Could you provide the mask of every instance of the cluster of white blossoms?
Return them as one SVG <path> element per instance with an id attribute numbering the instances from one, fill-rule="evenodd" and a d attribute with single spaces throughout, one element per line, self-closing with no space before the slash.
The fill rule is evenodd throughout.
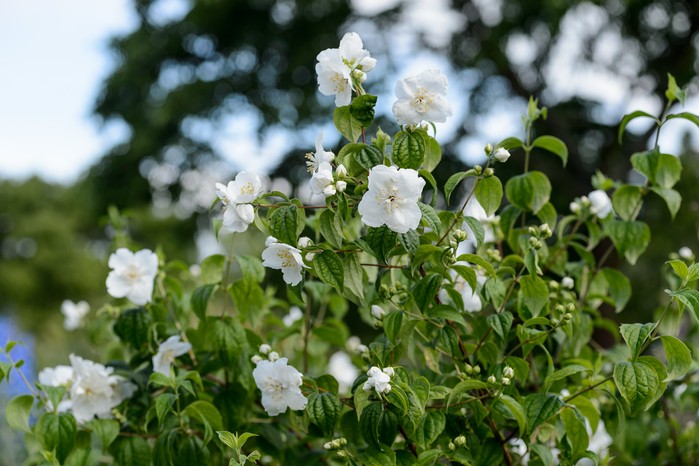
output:
<path id="1" fill-rule="evenodd" d="M 391 384 L 390 386 L 391 379 L 395 374 L 393 367 L 388 367 L 381 369 L 376 366 L 372 366 L 367 372 L 367 376 L 369 377 L 363 386 L 363 391 L 369 391 L 374 390 L 379 394 L 389 393 L 391 390 Z"/>
<path id="2" fill-rule="evenodd" d="M 418 204 L 426 181 L 419 177 L 417 171 L 412 169 L 400 169 L 393 166 L 378 165 L 372 168 L 368 177 L 368 190 L 363 196 L 358 207 L 358 211 L 364 224 L 373 227 L 378 227 L 385 225 L 395 233 L 405 233 L 418 227 L 421 219 L 422 213 Z"/>
<path id="3" fill-rule="evenodd" d="M 76 303 L 70 300 L 64 300 L 61 306 L 60 310 L 64 317 L 64 328 L 69 331 L 75 330 L 83 325 L 83 320 L 90 310 L 90 305 L 85 301 L 80 301 Z"/>
<path id="4" fill-rule="evenodd" d="M 276 238 L 269 236 L 265 241 L 266 248 L 262 253 L 263 265 L 270 268 L 282 271 L 284 281 L 288 284 L 293 285 L 297 285 L 302 280 L 302 270 L 307 267 L 303 261 L 301 254 L 301 250 L 288 244 L 279 242 Z"/>
<path id="5" fill-rule="evenodd" d="M 151 301 L 155 277 L 158 271 L 158 256 L 147 248 L 134 253 L 125 248 L 119 248 L 109 258 L 108 264 L 111 270 L 106 280 L 107 291 L 109 295 L 116 298 L 127 298 L 137 305 L 143 305 Z"/>
<path id="6" fill-rule="evenodd" d="M 288 358 L 266 359 L 259 358 L 256 362 L 256 366 L 252 374 L 256 384 L 262 394 L 261 403 L 268 415 L 275 416 L 284 413 L 289 408 L 293 410 L 304 410 L 308 400 L 302 393 L 300 389 L 302 382 L 302 374 L 296 369 L 288 364 Z"/>
<path id="7" fill-rule="evenodd" d="M 125 378 L 113 373 L 113 368 L 70 354 L 69 358 L 72 366 L 59 365 L 53 368 L 45 368 L 38 375 L 39 383 L 43 386 L 57 387 L 62 386 L 66 388 L 66 395 L 57 408 L 58 412 L 70 412 L 79 424 L 87 423 L 96 417 L 101 418 L 112 418 L 112 410 L 125 400 L 131 397 L 136 390 L 136 386 Z"/>
<path id="8" fill-rule="evenodd" d="M 572 213 L 577 214 L 585 208 L 588 208 L 590 213 L 601 219 L 605 218 L 613 212 L 612 202 L 607 193 L 603 190 L 598 189 L 591 192 L 586 196 L 583 196 L 579 199 L 577 199 L 570 204 L 570 209 Z"/>
<path id="9" fill-rule="evenodd" d="M 335 195 L 338 192 L 343 192 L 346 188 L 347 184 L 344 180 L 347 174 L 346 168 L 341 164 L 337 166 L 333 173 L 333 168 L 331 164 L 335 157 L 334 153 L 330 151 L 325 151 L 323 147 L 323 135 L 321 131 L 318 136 L 316 142 L 316 153 L 306 155 L 308 168 L 312 175 L 309 185 L 312 194 L 328 197 Z"/>
<path id="10" fill-rule="evenodd" d="M 448 83 L 446 75 L 437 70 L 426 70 L 416 75 L 407 77 L 397 82 L 395 88 L 395 92 L 397 99 L 392 108 L 393 113 L 399 124 L 417 125 L 424 121 L 444 123 L 453 113 L 452 109 L 447 98 Z"/>
<path id="11" fill-rule="evenodd" d="M 180 341 L 180 336 L 176 335 L 170 337 L 159 345 L 157 353 L 152 358 L 153 371 L 167 376 L 171 376 L 171 367 L 177 357 L 189 352 L 192 348 L 190 343 Z"/>
<path id="12" fill-rule="evenodd" d="M 217 195 L 221 201 L 224 207 L 222 230 L 230 232 L 244 232 L 254 220 L 254 209 L 251 203 L 257 199 L 263 192 L 263 187 L 262 182 L 258 175 L 254 173 L 246 171 L 241 171 L 236 176 L 234 180 L 225 185 L 216 182 Z"/>
<path id="13" fill-rule="evenodd" d="M 374 68 L 376 61 L 367 50 L 363 49 L 363 42 L 357 33 L 351 32 L 344 35 L 340 42 L 339 48 L 333 48 L 324 50 L 317 55 L 318 62 L 315 68 L 318 77 L 319 91 L 324 95 L 330 96 L 335 94 L 335 103 L 337 107 L 349 105 L 351 101 L 352 91 L 355 86 L 360 84 L 367 78 L 365 73 Z"/>

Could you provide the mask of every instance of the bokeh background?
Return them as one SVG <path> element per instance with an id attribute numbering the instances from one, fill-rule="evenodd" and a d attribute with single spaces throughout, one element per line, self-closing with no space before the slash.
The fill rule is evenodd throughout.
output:
<path id="1" fill-rule="evenodd" d="M 128 232 L 143 248 L 161 246 L 167 257 L 192 261 L 216 251 L 208 210 L 214 197 L 214 182 L 224 182 L 242 168 L 266 173 L 271 187 L 304 197 L 306 176 L 303 154 L 313 150 L 316 133 L 324 129 L 326 148 L 338 149 L 341 141 L 330 120 L 334 99 L 318 94 L 314 70 L 316 53 L 337 44 L 344 32 L 357 31 L 378 62 L 364 86 L 379 97 L 377 122 L 384 130 L 397 128 L 390 114 L 394 80 L 427 68 L 437 68 L 448 74 L 455 115 L 438 129 L 438 139 L 444 146 L 444 160 L 434 175 L 442 182 L 453 172 L 482 161 L 484 144 L 523 134 L 519 120 L 531 95 L 549 108 L 548 119 L 535 127 L 538 134 L 553 134 L 566 142 L 571 154 L 565 171 L 556 157 L 536 157 L 531 166 L 550 174 L 554 186 L 552 202 L 561 213 L 575 197 L 591 191 L 591 178 L 598 169 L 616 180 L 641 181 L 631 169 L 629 156 L 653 144 L 649 120 L 632 122 L 622 144 L 617 143 L 618 122 L 625 113 L 640 109 L 656 115 L 662 110 L 668 71 L 690 90 L 684 110 L 699 113 L 698 85 L 699 2 L 674 0 L 526 1 L 504 0 L 88 0 L 25 0 L 0 2 L 0 262 L 0 345 L 11 335 L 27 342 L 25 371 L 32 379 L 36 368 L 65 362 L 69 350 L 89 355 L 91 350 L 80 334 L 63 331 L 59 308 L 63 299 L 87 300 L 95 310 L 105 301 L 106 262 L 115 230 L 108 220 L 111 205 L 128 218 Z M 618 319 L 639 321 L 651 315 L 662 296 L 661 264 L 683 245 L 697 251 L 699 219 L 699 129 L 676 119 L 662 130 L 661 150 L 681 155 L 685 169 L 678 189 L 685 200 L 673 225 L 662 201 L 652 198 L 640 216 L 651 224 L 653 241 L 637 266 L 630 268 L 612 258 L 633 279 L 634 297 Z M 502 179 L 521 170 L 522 161 L 515 156 L 497 170 Z M 13 444 L 7 433 L 0 435 L 0 449 L 7 462 Z M 5 397 L 22 387 L 13 385 Z"/>

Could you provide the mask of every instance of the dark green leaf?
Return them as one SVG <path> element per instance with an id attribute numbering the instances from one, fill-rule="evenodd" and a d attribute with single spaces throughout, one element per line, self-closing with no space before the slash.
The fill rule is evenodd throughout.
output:
<path id="1" fill-rule="evenodd" d="M 507 395 L 502 394 L 499 399 L 499 402 L 503 404 L 514 417 L 518 424 L 519 430 L 522 435 L 527 431 L 527 422 L 526 415 L 522 406 L 513 398 Z"/>
<path id="2" fill-rule="evenodd" d="M 423 135 L 417 131 L 406 131 L 397 134 L 393 143 L 393 149 L 392 158 L 394 163 L 401 168 L 405 168 L 418 169 L 422 164 L 424 159 L 426 147 L 425 141 Z"/>
<path id="3" fill-rule="evenodd" d="M 613 220 L 606 223 L 605 228 L 618 252 L 623 255 L 629 263 L 633 265 L 645 250 L 650 242 L 651 237 L 650 233 L 650 229 L 646 223 L 637 221 L 621 221 Z"/>
<path id="4" fill-rule="evenodd" d="M 652 332 L 655 325 L 651 323 L 643 324 L 636 323 L 632 324 L 620 324 L 620 331 L 631 352 L 631 358 L 635 360 L 640 355 L 640 351 L 644 348 L 646 341 Z"/>
<path id="5" fill-rule="evenodd" d="M 506 341 L 509 332 L 514 319 L 514 316 L 508 311 L 497 314 L 488 315 L 487 320 L 490 326 L 493 330 L 497 336 Z"/>
<path id="6" fill-rule="evenodd" d="M 48 451 L 55 451 L 56 457 L 62 463 L 70 453 L 73 448 L 77 431 L 77 425 L 73 416 L 69 414 L 64 414 L 44 413 L 37 422 L 35 429 L 43 448 Z"/>
<path id="7" fill-rule="evenodd" d="M 367 230 L 366 240 L 369 246 L 372 250 L 377 258 L 383 263 L 387 263 L 388 259 L 388 254 L 393 247 L 395 247 L 397 239 L 397 234 L 384 225 L 380 227 L 376 228 L 369 227 Z"/>
<path id="8" fill-rule="evenodd" d="M 653 399 L 660 382 L 659 378 L 654 368 L 644 361 L 629 362 L 625 361 L 616 363 L 614 367 L 613 375 L 617 388 L 623 397 L 627 402 L 632 413 L 635 413 L 646 409 Z"/>
<path id="9" fill-rule="evenodd" d="M 407 233 L 398 234 L 398 238 L 401 244 L 406 250 L 408 254 L 413 255 L 417 250 L 420 244 L 420 240 L 418 235 L 415 230 L 409 230 Z"/>
<path id="10" fill-rule="evenodd" d="M 151 466 L 151 450 L 146 440 L 140 437 L 120 437 L 111 445 L 110 450 L 114 458 L 115 462 L 118 466 Z"/>
<path id="11" fill-rule="evenodd" d="M 270 234 L 281 242 L 294 246 L 296 246 L 298 237 L 296 234 L 297 224 L 298 208 L 294 205 L 290 205 L 288 206 L 284 206 L 271 210 L 268 218 Z"/>
<path id="12" fill-rule="evenodd" d="M 344 284 L 344 271 L 342 262 L 338 255 L 333 250 L 325 250 L 316 254 L 313 259 L 313 264 L 315 272 L 322 281 L 342 291 Z"/>
<path id="13" fill-rule="evenodd" d="M 12 398 L 7 404 L 5 411 L 7 423 L 12 429 L 19 430 L 26 432 L 30 432 L 29 423 L 29 417 L 34 401 L 34 397 L 31 395 L 20 395 Z"/>
<path id="14" fill-rule="evenodd" d="M 113 327 L 115 334 L 119 337 L 121 341 L 130 345 L 137 349 L 142 347 L 148 342 L 149 334 L 149 329 L 152 322 L 151 315 L 142 307 L 129 309 L 122 312 Z"/>
<path id="15" fill-rule="evenodd" d="M 403 312 L 399 310 L 388 313 L 383 320 L 383 325 L 386 336 L 391 342 L 396 342 L 399 336 L 403 319 Z"/>
<path id="16" fill-rule="evenodd" d="M 424 312 L 430 304 L 434 303 L 434 299 L 441 284 L 441 274 L 433 273 L 421 279 L 413 289 L 413 295 L 416 303 L 419 309 Z"/>
<path id="17" fill-rule="evenodd" d="M 441 160 L 442 156 L 442 151 L 440 146 L 437 140 L 430 136 L 425 136 L 426 146 L 425 155 L 424 160 L 422 166 L 429 172 L 433 171 L 437 166 Z"/>
<path id="18" fill-rule="evenodd" d="M 383 164 L 384 160 L 384 153 L 376 146 L 372 145 L 362 144 L 362 147 L 358 151 L 354 151 L 353 154 L 355 160 L 363 169 L 369 170 L 375 166 Z"/>
<path id="19" fill-rule="evenodd" d="M 310 421 L 321 428 L 325 436 L 332 437 L 333 432 L 342 410 L 342 406 L 336 395 L 333 393 L 324 392 L 326 393 L 312 393 L 309 397 L 307 410 Z"/>
<path id="20" fill-rule="evenodd" d="M 650 189 L 664 200 L 671 215 L 672 219 L 674 219 L 681 205 L 682 198 L 680 194 L 675 189 L 665 188 L 651 187 Z"/>
<path id="21" fill-rule="evenodd" d="M 369 127 L 373 121 L 375 112 L 374 110 L 377 100 L 376 96 L 369 94 L 364 94 L 354 98 L 349 107 L 351 117 L 364 127 Z"/>
<path id="22" fill-rule="evenodd" d="M 526 397 L 523 402 L 523 407 L 527 417 L 528 434 L 531 433 L 537 427 L 559 411 L 564 404 L 560 397 L 552 394 L 540 393 L 536 393 Z"/>
<path id="23" fill-rule="evenodd" d="M 209 284 L 196 288 L 192 294 L 191 299 L 191 305 L 193 311 L 201 321 L 205 319 L 206 311 L 208 304 L 210 298 L 217 285 Z"/>
<path id="24" fill-rule="evenodd" d="M 519 209 L 536 213 L 549 201 L 552 187 L 547 176 L 539 171 L 532 171 L 525 174 L 510 178 L 506 185 L 506 191 L 509 201 Z"/>
<path id="25" fill-rule="evenodd" d="M 342 247 L 343 239 L 340 217 L 336 213 L 329 209 L 325 209 L 319 216 L 319 227 L 321 235 L 334 247 L 338 249 Z"/>
<path id="26" fill-rule="evenodd" d="M 602 270 L 603 275 L 609 286 L 609 294 L 615 305 L 615 312 L 619 312 L 624 309 L 630 298 L 632 293 L 630 281 L 623 273 L 615 269 L 606 268 Z"/>
<path id="27" fill-rule="evenodd" d="M 438 216 L 434 209 L 430 206 L 421 202 L 418 202 L 418 206 L 422 213 L 422 220 L 426 222 L 429 227 L 439 235 L 441 228 L 441 221 Z"/>
<path id="28" fill-rule="evenodd" d="M 675 337 L 669 335 L 665 335 L 660 337 L 665 350 L 668 368 L 668 374 L 665 381 L 673 380 L 683 376 L 688 372 L 691 367 L 692 361 L 691 353 L 687 345 Z"/>
<path id="29" fill-rule="evenodd" d="M 463 172 L 458 172 L 450 176 L 446 182 L 444 186 L 444 192 L 447 203 L 449 205 L 451 195 L 456 188 L 462 180 L 469 176 L 473 176 L 474 172 L 470 170 Z"/>
<path id="30" fill-rule="evenodd" d="M 520 293 L 523 303 L 533 316 L 537 316 L 548 302 L 548 296 L 549 294 L 547 285 L 542 279 L 536 276 L 527 275 L 520 278 Z"/>
<path id="31" fill-rule="evenodd" d="M 379 424 L 383 414 L 383 405 L 379 402 L 372 402 L 365 407 L 361 413 L 359 420 L 359 426 L 362 436 L 367 443 L 376 447 L 379 447 Z"/>
<path id="32" fill-rule="evenodd" d="M 106 452 L 110 445 L 112 444 L 119 434 L 120 430 L 120 426 L 117 421 L 110 419 L 96 419 L 88 423 L 90 427 L 100 441 L 102 451 Z"/>
<path id="33" fill-rule="evenodd" d="M 571 447 L 571 451 L 573 456 L 573 460 L 576 460 L 582 456 L 588 447 L 589 439 L 584 420 L 580 414 L 575 409 L 568 407 L 564 407 L 561 411 L 561 418 L 566 431 L 566 437 L 568 442 Z"/>
<path id="34" fill-rule="evenodd" d="M 347 139 L 352 143 L 355 143 L 361 135 L 362 127 L 361 123 L 351 115 L 350 105 L 347 106 L 337 107 L 334 112 L 333 119 L 336 129 Z"/>

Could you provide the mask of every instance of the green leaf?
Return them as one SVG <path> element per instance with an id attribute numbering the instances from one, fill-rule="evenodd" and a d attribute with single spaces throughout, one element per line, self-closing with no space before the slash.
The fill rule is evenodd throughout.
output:
<path id="1" fill-rule="evenodd" d="M 568 158 L 568 150 L 566 144 L 561 140 L 555 137 L 546 135 L 536 138 L 532 143 L 532 147 L 536 147 L 544 149 L 556 155 L 561 158 L 564 167 L 566 166 Z"/>
<path id="2" fill-rule="evenodd" d="M 637 221 L 621 221 L 613 220 L 605 223 L 605 228 L 618 252 L 623 255 L 629 263 L 633 265 L 645 250 L 650 242 L 651 236 L 650 229 L 646 223 Z"/>
<path id="3" fill-rule="evenodd" d="M 336 129 L 347 139 L 352 143 L 355 143 L 361 135 L 362 127 L 361 123 L 351 115 L 350 105 L 347 106 L 337 107 L 334 112 L 333 119 Z"/>
<path id="4" fill-rule="evenodd" d="M 211 324 L 213 328 L 212 339 L 224 364 L 237 364 L 237 357 L 243 350 L 247 342 L 245 330 L 241 323 L 236 319 L 228 317 L 222 318 L 210 318 Z"/>
<path id="5" fill-rule="evenodd" d="M 466 323 L 463 316 L 455 307 L 447 305 L 437 305 L 430 309 L 425 312 L 425 315 L 431 319 L 435 319 L 448 320 L 459 324 L 466 328 Z"/>
<path id="6" fill-rule="evenodd" d="M 430 136 L 425 136 L 426 144 L 426 148 L 424 160 L 422 165 L 424 169 L 430 172 L 434 170 L 440 162 L 442 157 L 442 151 L 440 146 L 437 140 Z"/>
<path id="7" fill-rule="evenodd" d="M 392 342 L 396 342 L 399 336 L 403 319 L 403 312 L 399 310 L 388 313 L 383 320 L 383 327 L 387 338 Z"/>
<path id="8" fill-rule="evenodd" d="M 632 324 L 620 324 L 620 331 L 631 352 L 631 358 L 635 360 L 640 354 L 640 352 L 643 348 L 655 325 L 651 323 L 643 324 L 636 323 Z"/>
<path id="9" fill-rule="evenodd" d="M 63 462 L 70 453 L 73 448 L 77 431 L 77 425 L 73 416 L 69 414 L 64 414 L 44 413 L 39 419 L 35 427 L 35 431 L 40 441 L 43 448 L 48 451 L 54 451 L 59 462 Z"/>
<path id="10" fill-rule="evenodd" d="M 621 121 L 618 133 L 618 141 L 621 145 L 624 130 L 628 123 L 633 120 L 640 117 L 646 117 L 655 120 L 658 124 L 658 120 L 654 116 L 642 111 L 635 111 L 624 116 Z"/>
<path id="11" fill-rule="evenodd" d="M 509 312 L 506 311 L 501 313 L 489 315 L 487 318 L 488 323 L 493 330 L 497 336 L 506 341 L 514 319 L 514 316 Z"/>
<path id="12" fill-rule="evenodd" d="M 690 309 L 694 313 L 695 317 L 699 320 L 699 291 L 692 289 L 684 289 L 676 291 L 669 294 L 674 297 Z"/>
<path id="13" fill-rule="evenodd" d="M 452 390 L 448 398 L 447 403 L 447 407 L 457 400 L 463 395 L 473 390 L 482 390 L 487 388 L 487 385 L 483 382 L 479 380 L 471 379 L 466 379 L 457 384 Z"/>
<path id="14" fill-rule="evenodd" d="M 397 238 L 397 234 L 384 225 L 380 227 L 376 228 L 371 227 L 367 228 L 367 232 L 366 239 L 367 243 L 377 258 L 383 263 L 387 263 L 390 250 L 396 245 Z"/>
<path id="15" fill-rule="evenodd" d="M 676 274 L 680 279 L 684 280 L 687 278 L 689 270 L 686 264 L 683 260 L 675 259 L 676 260 L 666 261 L 665 264 L 670 264 Z"/>
<path id="16" fill-rule="evenodd" d="M 664 349 L 665 349 L 668 369 L 668 373 L 667 378 L 663 381 L 668 381 L 676 379 L 685 375 L 691 367 L 692 361 L 691 353 L 687 345 L 675 337 L 668 335 L 660 336 Z"/>
<path id="17" fill-rule="evenodd" d="M 190 300 L 192 309 L 195 314 L 201 320 L 205 319 L 208 303 L 217 285 L 209 284 L 196 288 L 193 293 Z"/>
<path id="18" fill-rule="evenodd" d="M 615 269 L 606 268 L 602 270 L 603 275 L 609 286 L 609 294 L 615 305 L 615 312 L 621 312 L 628 302 L 632 294 L 631 284 L 628 278 L 621 272 Z"/>
<path id="19" fill-rule="evenodd" d="M 691 282 L 695 280 L 699 279 L 699 263 L 693 263 L 689 266 L 686 280 L 687 278 L 687 282 Z"/>
<path id="20" fill-rule="evenodd" d="M 350 114 L 352 118 L 365 128 L 370 126 L 373 121 L 375 112 L 374 108 L 377 101 L 377 97 L 370 94 L 364 94 L 354 98 L 349 106 Z"/>
<path id="21" fill-rule="evenodd" d="M 653 399 L 660 382 L 659 378 L 654 368 L 644 361 L 629 362 L 625 361 L 616 363 L 614 367 L 613 376 L 616 385 L 623 398 L 626 400 L 632 413 L 636 413 L 646 409 Z"/>
<path id="22" fill-rule="evenodd" d="M 500 206 L 503 195 L 503 191 L 502 184 L 499 178 L 495 176 L 491 176 L 482 179 L 476 184 L 474 193 L 476 198 L 483 208 L 488 216 L 492 215 Z"/>
<path id="23" fill-rule="evenodd" d="M 584 372 L 588 372 L 592 369 L 579 364 L 572 364 L 555 371 L 546 377 L 544 386 L 548 391 L 552 384 L 560 380 L 562 380 L 570 376 Z"/>
<path id="24" fill-rule="evenodd" d="M 298 239 L 297 231 L 298 209 L 294 204 L 288 206 L 284 206 L 271 210 L 268 218 L 269 226 L 269 231 L 271 235 L 281 242 L 291 245 L 295 247 Z"/>
<path id="25" fill-rule="evenodd" d="M 120 437 L 111 445 L 110 450 L 117 466 L 151 466 L 151 450 L 146 440 L 140 437 Z"/>
<path id="26" fill-rule="evenodd" d="M 197 400 L 187 406 L 182 412 L 182 414 L 198 421 L 205 427 L 205 431 L 203 439 L 206 445 L 213 437 L 213 431 L 223 430 L 223 423 L 221 415 L 219 411 L 214 405 L 207 401 L 201 400 Z"/>
<path id="27" fill-rule="evenodd" d="M 464 216 L 464 221 L 468 226 L 475 237 L 476 243 L 476 248 L 480 248 L 485 238 L 485 229 L 481 222 L 477 219 L 473 217 L 469 216 Z M 467 239 L 473 239 L 472 237 Z"/>
<path id="28" fill-rule="evenodd" d="M 34 402 L 34 397 L 31 395 L 20 395 L 12 398 L 7 404 L 5 411 L 7 424 L 13 429 L 30 433 L 29 420 L 30 413 Z"/>
<path id="29" fill-rule="evenodd" d="M 230 294 L 234 301 L 238 310 L 242 312 L 244 316 L 249 316 L 250 314 L 263 307 L 265 299 L 264 292 L 257 281 L 247 278 L 237 280 L 230 285 L 229 290 Z"/>
<path id="30" fill-rule="evenodd" d="M 548 224 L 551 229 L 555 230 L 558 214 L 554 206 L 548 201 L 536 214 L 542 224 Z"/>
<path id="31" fill-rule="evenodd" d="M 670 213 L 673 221 L 681 205 L 682 198 L 680 194 L 675 189 L 665 188 L 651 187 L 650 189 L 664 200 Z"/>
<path id="32" fill-rule="evenodd" d="M 327 209 L 322 211 L 319 217 L 319 227 L 321 235 L 335 248 L 341 248 L 343 243 L 343 237 L 340 216 L 331 210 Z"/>
<path id="33" fill-rule="evenodd" d="M 518 424 L 519 430 L 522 435 L 527 432 L 527 424 L 526 415 L 522 406 L 513 398 L 507 395 L 502 394 L 499 399 L 499 402 L 502 403 L 513 416 Z"/>
<path id="34" fill-rule="evenodd" d="M 648 178 L 648 180 L 662 188 L 672 188 L 681 177 L 682 166 L 679 158 L 669 154 L 661 154 L 657 148 L 652 150 L 633 154 L 631 158 L 632 166 L 639 172 Z"/>
<path id="35" fill-rule="evenodd" d="M 255 282 L 259 282 L 263 281 L 265 277 L 266 269 L 262 264 L 262 262 L 258 256 L 239 255 L 234 258 L 238 263 L 240 267 L 243 278 Z"/>
<path id="36" fill-rule="evenodd" d="M 536 393 L 526 397 L 523 402 L 523 407 L 527 417 L 528 433 L 531 433 L 537 427 L 559 411 L 564 404 L 560 397 L 552 394 L 542 393 Z"/>
<path id="37" fill-rule="evenodd" d="M 457 261 L 466 261 L 472 264 L 478 265 L 484 269 L 487 274 L 491 276 L 495 276 L 496 272 L 492 265 L 480 256 L 476 254 L 462 254 L 457 257 Z"/>
<path id="38" fill-rule="evenodd" d="M 383 153 L 377 146 L 366 144 L 357 144 L 359 150 L 352 151 L 352 155 L 359 165 L 366 170 L 370 170 L 375 166 L 383 164 Z"/>
<path id="39" fill-rule="evenodd" d="M 496 148 L 501 147 L 509 151 L 518 148 L 522 147 L 524 145 L 522 140 L 518 138 L 514 137 L 509 137 L 497 143 Z"/>
<path id="40" fill-rule="evenodd" d="M 444 430 L 446 422 L 445 414 L 440 411 L 430 411 L 424 416 L 421 427 L 416 431 L 416 440 L 419 446 L 420 446 L 424 449 L 428 448 Z"/>
<path id="41" fill-rule="evenodd" d="M 225 264 L 226 260 L 225 256 L 218 254 L 207 257 L 203 259 L 200 265 L 201 270 L 199 278 L 202 283 L 207 284 L 216 284 L 221 282 L 223 278 Z"/>
<path id="42" fill-rule="evenodd" d="M 316 254 L 313 259 L 313 264 L 315 272 L 322 281 L 342 291 L 344 284 L 344 271 L 342 262 L 338 255 L 333 250 L 325 250 Z"/>
<path id="43" fill-rule="evenodd" d="M 671 114 L 667 115 L 666 120 L 674 119 L 677 118 L 684 119 L 693 123 L 697 126 L 699 127 L 699 117 L 695 114 L 687 112 L 680 112 L 682 113 L 675 114 Z"/>
<path id="44" fill-rule="evenodd" d="M 554 460 L 553 455 L 550 448 L 547 446 L 539 444 L 531 444 L 530 447 L 531 452 L 538 456 L 544 466 L 553 466 L 556 464 Z"/>
<path id="45" fill-rule="evenodd" d="M 413 294 L 416 304 L 421 311 L 424 312 L 430 304 L 433 304 L 436 295 L 440 286 L 442 277 L 441 274 L 436 273 L 432 273 L 419 280 L 413 289 Z"/>
<path id="46" fill-rule="evenodd" d="M 417 169 L 422 165 L 425 155 L 426 145 L 423 135 L 418 131 L 406 131 L 397 134 L 393 143 L 392 161 L 400 168 L 406 168 Z"/>
<path id="47" fill-rule="evenodd" d="M 405 233 L 398 234 L 398 238 L 401 244 L 406 250 L 408 254 L 413 255 L 417 250 L 420 245 L 420 240 L 419 236 L 416 231 L 412 229 Z"/>
<path id="48" fill-rule="evenodd" d="M 120 429 L 120 425 L 117 421 L 110 419 L 96 419 L 89 423 L 90 427 L 100 441 L 102 451 L 106 452 L 109 447 L 119 435 Z"/>
<path id="49" fill-rule="evenodd" d="M 680 88 L 677 84 L 674 76 L 668 73 L 668 86 L 665 95 L 670 103 L 674 102 L 675 100 L 679 101 L 683 106 L 686 98 L 686 92 Z"/>
<path id="50" fill-rule="evenodd" d="M 144 307 L 129 309 L 122 312 L 113 326 L 114 333 L 119 337 L 121 341 L 130 345 L 138 349 L 147 344 L 149 336 L 149 330 L 152 320 L 150 315 Z"/>
<path id="51" fill-rule="evenodd" d="M 573 460 L 576 460 L 582 456 L 588 447 L 589 439 L 584 420 L 580 414 L 575 409 L 568 407 L 564 407 L 561 411 L 561 417 L 566 433 L 566 437 L 572 452 Z"/>
<path id="52" fill-rule="evenodd" d="M 612 203 L 614 211 L 624 220 L 633 220 L 640 209 L 642 196 L 642 190 L 640 186 L 624 185 L 616 189 L 612 197 Z"/>
<path id="53" fill-rule="evenodd" d="M 379 426 L 383 413 L 383 405 L 379 402 L 372 402 L 365 407 L 361 413 L 359 420 L 359 426 L 362 436 L 367 443 L 378 448 L 379 446 Z"/>
<path id="54" fill-rule="evenodd" d="M 174 404 L 176 400 L 176 396 L 171 393 L 162 393 L 155 398 L 155 404 L 156 414 L 158 421 L 159 425 L 162 425 L 164 420 Z"/>
<path id="55" fill-rule="evenodd" d="M 426 222 L 429 227 L 439 235 L 441 228 L 441 221 L 434 208 L 428 205 L 418 201 L 418 207 L 420 208 L 422 215 L 422 220 Z"/>
<path id="56" fill-rule="evenodd" d="M 542 279 L 536 276 L 527 275 L 520 278 L 520 296 L 525 307 L 531 312 L 532 316 L 536 317 L 548 302 L 549 294 L 547 285 Z"/>
<path id="57" fill-rule="evenodd" d="M 364 272 L 360 262 L 359 255 L 357 254 L 349 254 L 343 261 L 344 278 L 345 278 L 344 288 L 352 293 L 360 300 L 364 298 Z"/>
<path id="58" fill-rule="evenodd" d="M 472 170 L 468 170 L 470 171 L 458 172 L 450 176 L 446 182 L 444 186 L 444 192 L 447 204 L 449 204 L 451 195 L 463 179 L 467 178 L 469 176 L 473 176 L 474 172 Z"/>
<path id="59" fill-rule="evenodd" d="M 333 432 L 342 410 L 342 406 L 336 395 L 333 393 L 324 392 L 326 393 L 313 393 L 309 396 L 307 410 L 311 422 L 320 427 L 326 437 L 332 437 Z"/>
<path id="60" fill-rule="evenodd" d="M 516 176 L 509 179 L 506 185 L 506 193 L 509 201 L 519 209 L 536 213 L 549 201 L 552 187 L 547 176 L 539 171 L 532 171 L 525 174 Z"/>

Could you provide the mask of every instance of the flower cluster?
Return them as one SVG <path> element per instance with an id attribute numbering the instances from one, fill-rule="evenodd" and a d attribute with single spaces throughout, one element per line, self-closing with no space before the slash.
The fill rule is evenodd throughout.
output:
<path id="1" fill-rule="evenodd" d="M 224 206 L 224 210 L 222 230 L 230 232 L 244 232 L 254 220 L 254 209 L 251 203 L 263 193 L 263 187 L 259 176 L 252 172 L 242 171 L 236 175 L 235 180 L 231 181 L 226 186 L 220 183 L 216 183 L 217 196 Z"/>
<path id="2" fill-rule="evenodd" d="M 78 423 L 83 424 L 95 418 L 112 418 L 112 410 L 125 400 L 131 397 L 136 390 L 136 386 L 125 378 L 121 376 L 113 374 L 114 369 L 71 354 L 69 358 L 72 366 L 58 366 L 42 370 L 38 376 L 39 381 L 43 386 L 66 387 L 66 397 L 62 400 L 57 408 L 59 412 L 71 412 Z"/>
<path id="3" fill-rule="evenodd" d="M 307 154 L 307 165 L 312 175 L 310 182 L 310 188 L 313 195 L 329 197 L 334 195 L 338 192 L 342 192 L 346 189 L 347 183 L 343 179 L 347 174 L 346 168 L 341 164 L 337 166 L 334 174 L 331 163 L 335 156 L 333 152 L 329 151 L 325 151 L 322 145 L 323 141 L 322 133 L 319 133 L 316 143 L 316 150 L 315 154 Z"/>
<path id="4" fill-rule="evenodd" d="M 367 372 L 368 379 L 363 386 L 363 391 L 369 391 L 374 390 L 379 394 L 385 394 L 391 391 L 391 384 L 390 386 L 391 379 L 395 374 L 393 367 L 388 367 L 381 369 L 376 366 L 372 366 Z"/>
<path id="5" fill-rule="evenodd" d="M 108 265 L 112 269 L 106 280 L 107 291 L 112 297 L 119 298 L 125 297 L 138 305 L 143 305 L 151 301 L 155 277 L 158 271 L 158 256 L 147 248 L 134 253 L 125 248 L 119 248 L 109 258 Z"/>

